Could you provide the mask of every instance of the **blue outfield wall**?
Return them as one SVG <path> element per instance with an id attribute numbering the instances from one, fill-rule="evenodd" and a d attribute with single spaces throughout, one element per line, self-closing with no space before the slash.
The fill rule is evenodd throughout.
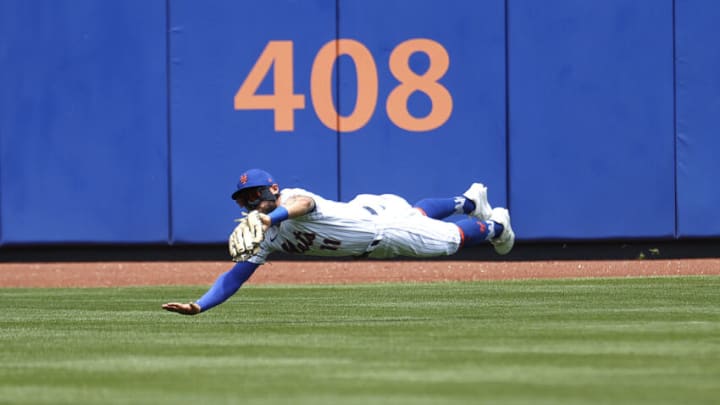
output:
<path id="1" fill-rule="evenodd" d="M 92 243 L 166 242 L 168 237 L 168 211 L 165 44 L 165 3 L 130 0 L 120 2 L 85 0 L 67 2 L 31 0 L 3 0 L 0 4 L 0 196 L 2 242 L 6 244 L 75 242 Z"/>
<path id="2" fill-rule="evenodd" d="M 240 211 L 230 197 L 243 170 L 260 166 L 271 172 L 284 187 L 304 186 L 330 198 L 338 198 L 337 159 L 337 133 L 323 126 L 313 112 L 309 88 L 310 73 L 315 52 L 326 42 L 335 38 L 335 0 L 304 2 L 289 0 L 266 2 L 239 2 L 231 0 L 204 2 L 184 0 L 170 2 L 171 104 L 172 242 L 215 242 L 226 240 Z M 257 89 L 249 85 L 249 94 L 263 95 L 274 93 L 276 72 L 286 84 L 289 76 L 292 80 L 292 93 L 304 96 L 304 107 L 291 110 L 288 119 L 280 120 L 276 131 L 275 114 L 270 110 L 235 109 L 235 96 L 247 77 L 255 68 L 260 80 Z M 263 68 L 263 63 L 256 63 L 263 55 L 275 57 L 274 63 Z M 281 47 L 265 51 L 271 41 L 275 41 Z M 291 123 L 293 127 L 281 127 L 282 123 Z"/>
<path id="3" fill-rule="evenodd" d="M 366 47 L 375 60 L 378 79 L 378 94 L 374 113 L 366 125 L 354 131 L 342 132 L 340 140 L 340 166 L 342 197 L 347 200 L 360 193 L 399 193 L 411 202 L 427 197 L 459 196 L 474 181 L 483 181 L 491 190 L 489 197 L 493 205 L 506 205 L 505 54 L 505 13 L 503 0 L 472 2 L 449 2 L 442 0 L 424 0 L 412 2 L 343 2 L 339 18 L 339 37 L 356 39 Z M 368 91 L 364 81 L 357 79 L 359 68 L 346 57 L 340 59 L 340 114 L 349 117 L 357 107 L 358 92 Z M 404 88 L 419 90 L 402 96 Z"/>
<path id="4" fill-rule="evenodd" d="M 676 21 L 677 133 L 677 199 L 678 207 L 677 224 L 679 237 L 714 237 L 720 235 L 720 216 L 717 211 L 720 206 L 720 189 L 717 185 L 717 176 L 720 172 L 720 87 L 720 55 L 718 22 L 720 18 L 720 2 L 709 0 L 676 0 Z"/>
<path id="5" fill-rule="evenodd" d="M 0 8 L 0 244 L 71 243 L 224 243 L 240 211 L 229 197 L 244 168 L 266 167 L 284 187 L 305 187 L 327 197 L 348 200 L 358 193 L 398 193 L 411 201 L 462 193 L 473 180 L 487 183 L 492 205 L 509 205 L 520 241 L 551 240 L 664 239 L 720 236 L 720 216 L 714 215 L 720 195 L 712 180 L 720 170 L 717 155 L 720 129 L 720 54 L 715 46 L 720 5 L 711 0 L 508 1 L 377 0 L 354 2 L 334 0 L 253 2 L 219 1 L 96 1 L 4 0 Z"/>
<path id="6" fill-rule="evenodd" d="M 508 30 L 510 193 L 511 207 L 518 234 L 528 239 L 620 238 L 673 237 L 675 229 L 675 205 L 673 105 L 673 0 L 609 0 L 598 2 L 517 0 L 509 2 Z"/>

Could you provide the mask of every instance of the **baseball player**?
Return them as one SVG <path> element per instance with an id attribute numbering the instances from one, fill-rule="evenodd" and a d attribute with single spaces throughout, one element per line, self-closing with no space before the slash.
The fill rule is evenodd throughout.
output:
<path id="1" fill-rule="evenodd" d="M 260 169 L 251 169 L 242 174 L 232 197 L 239 206 L 249 212 L 229 237 L 229 251 L 236 265 L 218 278 L 210 289 L 196 302 L 163 304 L 162 309 L 187 315 L 194 315 L 208 310 L 220 304 L 232 296 L 260 265 L 264 264 L 270 253 L 277 251 L 314 256 L 349 256 L 375 258 L 412 257 L 429 257 L 455 254 L 460 248 L 489 241 L 499 255 L 508 254 L 514 245 L 515 236 L 511 226 L 509 212 L 504 208 L 490 208 L 487 197 L 487 189 L 482 183 L 474 183 L 460 197 L 423 199 L 412 206 L 401 197 L 389 194 L 378 195 L 362 194 L 347 203 L 328 200 L 301 188 L 280 189 L 269 173 Z M 442 220 L 454 214 L 468 214 L 456 223 Z"/>

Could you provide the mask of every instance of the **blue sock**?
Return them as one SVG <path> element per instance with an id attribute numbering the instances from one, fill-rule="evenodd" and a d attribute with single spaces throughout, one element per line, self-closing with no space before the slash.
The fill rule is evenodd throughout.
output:
<path id="1" fill-rule="evenodd" d="M 418 208 L 424 212 L 427 217 L 438 219 L 445 218 L 455 214 L 467 214 L 471 212 L 475 209 L 475 204 L 470 200 L 463 197 L 455 197 L 451 198 L 429 198 L 418 201 L 413 207 Z"/>
<path id="2" fill-rule="evenodd" d="M 494 235 L 489 239 L 495 238 L 500 236 L 504 230 L 504 226 L 501 224 L 497 222 L 494 222 Z"/>
<path id="3" fill-rule="evenodd" d="M 456 224 L 461 230 L 463 235 L 463 239 L 462 246 L 468 246 L 475 245 L 489 240 L 499 235 L 502 232 L 503 226 L 493 221 L 484 221 L 472 218 L 459 220 Z"/>
<path id="4" fill-rule="evenodd" d="M 461 198 L 464 198 L 464 202 L 462 208 L 462 214 L 468 214 L 472 213 L 475 209 L 476 208 L 476 204 L 471 200 L 467 198 L 463 197 Z"/>

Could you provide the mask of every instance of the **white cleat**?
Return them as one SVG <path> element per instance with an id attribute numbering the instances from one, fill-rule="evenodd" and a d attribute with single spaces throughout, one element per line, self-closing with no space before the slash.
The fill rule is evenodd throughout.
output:
<path id="1" fill-rule="evenodd" d="M 509 211 L 507 209 L 499 207 L 492 209 L 492 215 L 490 216 L 490 220 L 501 224 L 504 228 L 503 232 L 498 236 L 497 236 L 490 241 L 498 255 L 506 255 L 512 250 L 515 240 L 515 234 L 511 226 Z"/>
<path id="2" fill-rule="evenodd" d="M 475 210 L 469 214 L 481 220 L 489 220 L 492 214 L 492 209 L 488 201 L 487 194 L 487 188 L 481 183 L 473 183 L 467 191 L 462 195 L 475 203 Z"/>

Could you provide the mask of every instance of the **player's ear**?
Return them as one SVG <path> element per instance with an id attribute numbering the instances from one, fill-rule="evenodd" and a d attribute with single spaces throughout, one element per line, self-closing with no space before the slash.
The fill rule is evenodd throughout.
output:
<path id="1" fill-rule="evenodd" d="M 279 192 L 279 188 L 278 184 L 274 184 L 270 186 L 269 189 L 273 194 L 277 195 Z"/>

